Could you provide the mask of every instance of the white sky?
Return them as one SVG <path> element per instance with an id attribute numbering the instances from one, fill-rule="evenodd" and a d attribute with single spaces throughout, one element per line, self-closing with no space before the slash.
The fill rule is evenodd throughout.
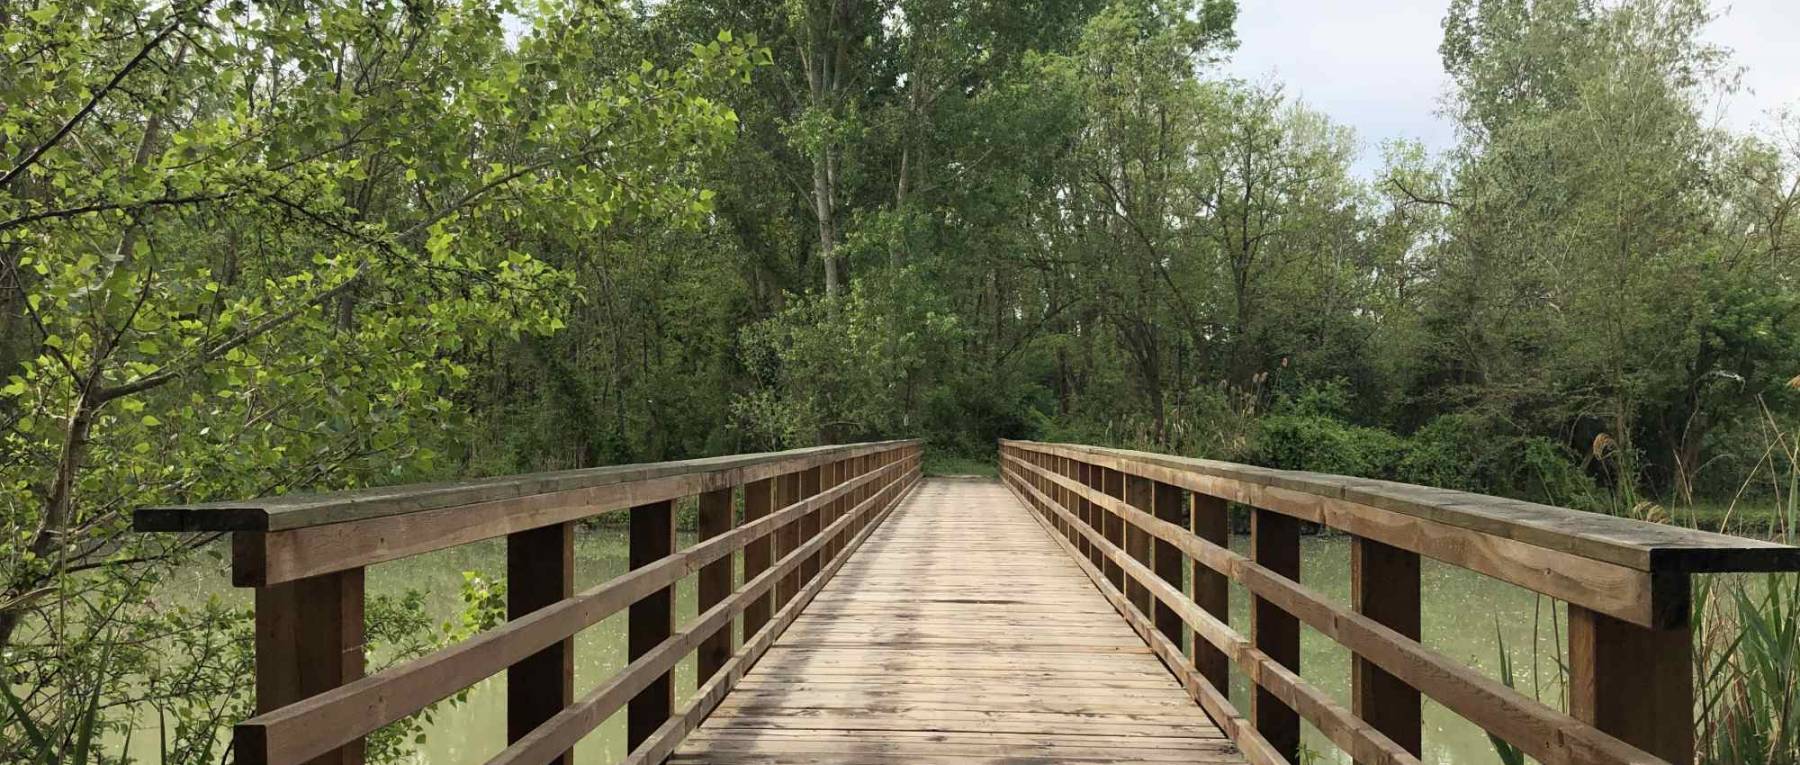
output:
<path id="1" fill-rule="evenodd" d="M 1230 74 L 1256 82 L 1281 82 L 1289 93 L 1356 131 L 1363 148 L 1357 167 L 1366 176 L 1379 170 L 1381 142 L 1396 138 L 1417 139 L 1436 152 L 1454 144 L 1452 125 L 1437 115 L 1447 83 L 1437 51 L 1447 0 L 1240 0 L 1237 30 L 1241 45 L 1226 68 Z M 1733 50 L 1735 63 L 1743 68 L 1741 90 L 1718 107 L 1724 124 L 1744 132 L 1769 126 L 1768 114 L 1789 106 L 1800 110 L 1800 0 L 1714 0 L 1721 17 L 1709 29 L 1710 40 Z"/>

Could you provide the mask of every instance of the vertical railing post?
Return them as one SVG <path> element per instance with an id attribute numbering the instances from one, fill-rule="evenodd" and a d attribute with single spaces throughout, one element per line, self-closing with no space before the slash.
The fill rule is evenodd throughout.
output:
<path id="1" fill-rule="evenodd" d="M 1179 592 L 1183 587 L 1185 557 L 1174 544 L 1155 536 L 1151 554 L 1157 576 Z M 1184 491 L 1175 486 L 1158 482 L 1154 484 L 1154 517 L 1180 527 L 1187 523 L 1188 508 Z M 1159 631 L 1179 649 L 1184 637 L 1183 622 L 1178 612 L 1158 598 L 1155 602 L 1155 623 Z"/>
<path id="2" fill-rule="evenodd" d="M 1190 529 L 1195 536 L 1226 549 L 1230 548 L 1230 533 L 1227 503 L 1223 498 L 1193 492 L 1190 496 Z M 1229 581 L 1227 576 L 1205 565 L 1196 559 L 1191 566 L 1193 601 L 1223 624 L 1230 624 Z M 1199 672 L 1220 692 L 1229 693 L 1229 660 L 1225 653 L 1196 632 L 1191 636 L 1193 661 Z"/>
<path id="3" fill-rule="evenodd" d="M 257 713 L 266 713 L 362 678 L 364 669 L 364 570 L 360 567 L 257 588 L 254 595 L 255 703 Z M 364 741 L 359 739 L 311 761 L 307 765 L 362 765 L 365 754 Z M 234 544 L 244 547 L 261 544 L 261 539 L 250 537 L 264 532 L 235 532 Z"/>
<path id="4" fill-rule="evenodd" d="M 1351 544 L 1351 595 L 1353 608 L 1359 613 L 1415 641 L 1420 639 L 1420 558 L 1418 554 L 1363 537 L 1353 537 Z M 1422 699 L 1419 692 L 1373 663 L 1359 656 L 1352 656 L 1352 706 L 1354 714 L 1416 756 L 1422 755 L 1421 724 Z"/>
<path id="5" fill-rule="evenodd" d="M 1277 574 L 1298 582 L 1300 575 L 1300 553 L 1299 524 L 1297 519 L 1268 510 L 1254 509 L 1252 513 L 1252 551 L 1255 562 Z M 1253 646 L 1278 663 L 1297 673 L 1300 669 L 1300 635 L 1298 619 L 1276 604 L 1252 595 L 1251 614 L 1251 639 Z M 1259 685 L 1252 693 L 1252 723 L 1276 751 L 1292 762 L 1299 762 L 1300 720 L 1297 711 L 1287 706 L 1282 700 Z"/>
<path id="6" fill-rule="evenodd" d="M 817 507 L 802 516 L 798 541 L 802 544 L 809 542 L 820 534 L 823 527 L 822 522 L 824 510 Z M 821 492 L 824 480 L 825 465 L 821 464 L 808 469 L 802 472 L 802 497 L 813 497 Z M 816 550 L 805 557 L 800 568 L 800 583 L 811 582 L 822 569 L 822 552 Z"/>
<path id="7" fill-rule="evenodd" d="M 1694 706 L 1690 580 L 1687 573 L 1652 573 L 1652 612 L 1658 627 L 1641 626 L 1571 604 L 1569 611 L 1569 711 L 1572 716 L 1670 763 L 1688 763 L 1694 761 Z"/>
<path id="8" fill-rule="evenodd" d="M 744 487 L 744 521 L 746 525 L 766 517 L 776 508 L 777 478 L 765 478 L 746 483 Z M 774 534 L 770 533 L 748 542 L 744 548 L 744 581 L 749 582 L 767 570 L 773 561 Z M 744 612 L 743 637 L 747 641 L 771 619 L 773 592 L 768 592 L 748 603 Z"/>
<path id="9" fill-rule="evenodd" d="M 729 487 L 702 493 L 699 498 L 697 521 L 697 536 L 701 541 L 729 532 L 733 528 L 736 514 L 734 490 Z M 733 590 L 733 576 L 736 556 L 735 552 L 703 566 L 697 574 L 697 613 L 703 613 L 727 599 Z M 697 673 L 696 687 L 706 682 L 729 660 L 733 651 L 733 626 L 729 621 L 703 640 L 697 651 L 696 663 Z"/>
<path id="10" fill-rule="evenodd" d="M 515 620 L 574 595 L 574 522 L 566 522 L 508 534 L 506 539 L 507 619 Z M 571 636 L 507 668 L 507 743 L 515 743 L 574 701 L 574 641 Z M 573 761 L 572 751 L 565 751 L 552 763 L 566 765 Z"/>
<path id="11" fill-rule="evenodd" d="M 675 553 L 674 503 L 666 500 L 631 508 L 629 519 L 629 568 L 634 571 Z M 646 655 L 674 633 L 674 589 L 672 585 L 644 597 L 631 604 L 628 610 L 627 661 L 633 661 Z M 649 738 L 674 712 L 674 690 L 671 672 L 664 672 L 629 701 L 627 712 L 627 751 L 634 749 Z"/>
<path id="12" fill-rule="evenodd" d="M 1125 522 L 1124 527 L 1126 552 L 1133 559 L 1147 568 L 1152 567 L 1150 537 L 1147 531 L 1134 522 Z M 1135 475 L 1127 475 L 1125 479 L 1126 485 L 1126 501 L 1133 507 L 1146 513 L 1154 513 L 1154 481 Z M 1152 615 L 1151 596 L 1147 586 L 1135 577 L 1127 577 L 1126 595 L 1128 599 L 1140 613 L 1147 617 Z"/>
<path id="13" fill-rule="evenodd" d="M 1124 538 L 1123 519 L 1117 514 L 1106 508 L 1102 508 L 1104 528 L 1104 537 L 1112 548 L 1124 550 Z M 1102 467 L 1100 473 L 1104 493 L 1116 499 L 1125 499 L 1124 475 L 1118 471 Z M 1105 572 L 1112 585 L 1121 592 L 1125 592 L 1125 578 L 1121 566 L 1107 558 L 1105 564 Z"/>
<path id="14" fill-rule="evenodd" d="M 1107 510 L 1092 500 L 1087 500 L 1087 526 L 1101 534 L 1099 538 L 1107 538 L 1107 532 L 1113 528 L 1107 524 Z M 1095 491 L 1105 491 L 1105 469 L 1093 463 L 1082 463 L 1082 482 Z M 1090 541 L 1087 550 L 1087 560 L 1094 564 L 1094 569 L 1109 573 L 1105 551 L 1101 546 Z"/>
<path id="15" fill-rule="evenodd" d="M 786 557 L 800 546 L 801 521 L 797 519 L 782 525 L 776 533 L 775 558 L 778 561 Z M 786 508 L 803 498 L 801 470 L 781 476 L 779 480 L 780 491 L 777 509 Z M 798 566 L 778 581 L 776 588 L 775 608 L 779 610 L 794 598 L 799 590 L 801 572 Z"/>

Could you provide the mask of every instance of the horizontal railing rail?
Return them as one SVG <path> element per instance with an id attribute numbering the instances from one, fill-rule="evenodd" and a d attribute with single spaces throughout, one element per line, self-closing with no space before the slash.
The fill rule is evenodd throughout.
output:
<path id="1" fill-rule="evenodd" d="M 231 532 L 233 582 L 256 589 L 256 716 L 235 726 L 233 743 L 238 763 L 361 763 L 364 737 L 498 673 L 507 672 L 507 746 L 491 763 L 568 762 L 574 744 L 620 709 L 626 709 L 629 761 L 659 763 L 722 699 L 920 477 L 921 446 L 917 441 L 894 441 L 761 454 L 262 500 L 143 509 L 133 519 L 139 531 Z M 430 654 L 365 677 L 363 669 L 363 571 L 367 565 L 500 536 L 507 538 L 508 622 Z M 574 523 L 607 512 L 628 512 L 630 572 L 578 593 L 573 591 Z M 580 700 L 574 699 L 573 640 L 578 632 L 624 610 L 627 614 L 628 664 Z M 698 497 L 699 540 L 685 549 L 675 549 L 675 500 Z M 683 711 L 674 709 L 673 669 L 688 654 L 698 654 L 697 688 Z M 698 577 L 699 616 L 675 630 L 674 587 L 690 575 Z M 741 556 L 744 582 L 737 586 L 733 572 Z M 742 644 L 734 647 L 735 625 L 741 620 Z"/>
<path id="2" fill-rule="evenodd" d="M 1302 718 L 1359 763 L 1417 763 L 1421 750 L 1421 698 L 1427 697 L 1547 764 L 1692 762 L 1693 714 L 1689 578 L 1695 572 L 1800 570 L 1800 548 L 1478 495 L 1388 482 L 1077 445 L 1003 441 L 1000 446 L 1002 480 L 1019 495 L 1253 763 L 1297 762 Z M 1569 712 L 1549 707 L 1419 643 L 1421 555 L 1478 572 L 1569 603 Z M 1301 520 L 1351 535 L 1351 607 L 1336 603 L 1299 584 Z M 1300 676 L 1301 623 L 1344 646 L 1353 654 L 1350 709 Z M 1225 509 L 1233 501 L 1250 509 L 1251 555 L 1231 551 Z M 1230 627 L 1228 581 L 1242 585 L 1252 597 L 1249 637 Z M 1253 684 L 1249 721 L 1227 700 L 1229 666 L 1236 665 Z"/>

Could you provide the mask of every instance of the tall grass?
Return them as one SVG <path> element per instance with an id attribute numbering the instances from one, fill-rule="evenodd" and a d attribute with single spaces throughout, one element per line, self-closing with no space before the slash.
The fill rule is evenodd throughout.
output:
<path id="1" fill-rule="evenodd" d="M 1696 634 L 1696 685 L 1700 695 L 1696 712 L 1698 760 L 1707 765 L 1794 765 L 1800 762 L 1800 574 L 1779 574 L 1700 577 L 1695 589 L 1693 622 Z M 1767 447 L 1739 495 L 1756 483 L 1774 499 L 1778 519 L 1777 538 L 1791 545 L 1800 539 L 1800 435 L 1764 407 L 1763 426 Z"/>
<path id="2" fill-rule="evenodd" d="M 1691 621 L 1694 631 L 1696 762 L 1702 765 L 1800 765 L 1800 573 L 1750 575 L 1700 575 L 1695 578 Z M 1800 543 L 1800 431 L 1763 406 L 1761 423 L 1766 447 L 1719 522 L 1721 532 L 1729 528 L 1739 499 L 1752 494 L 1771 498 L 1774 508 L 1771 537 L 1788 544 Z M 1652 505 L 1623 494 L 1606 503 L 1617 512 L 1667 523 Z M 1500 738 L 1491 738 L 1501 765 L 1519 765 L 1529 760 Z M 1500 648 L 1502 679 L 1512 686 L 1512 667 L 1503 641 Z"/>

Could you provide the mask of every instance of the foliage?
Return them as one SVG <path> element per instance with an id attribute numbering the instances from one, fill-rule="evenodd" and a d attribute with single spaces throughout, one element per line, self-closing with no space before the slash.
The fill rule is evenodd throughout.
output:
<path id="1" fill-rule="evenodd" d="M 71 741 L 94 687 L 104 693 L 99 729 L 125 725 L 119 710 L 152 704 L 175 762 L 209 758 L 215 729 L 242 713 L 242 615 L 229 607 L 156 601 L 210 539 L 126 534 L 129 510 L 149 504 L 666 459 L 874 438 L 924 437 L 943 466 L 990 459 L 996 437 L 1030 437 L 1115 445 L 1495 493 L 1608 512 L 1740 502 L 1794 509 L 1790 427 L 1800 403 L 1799 118 L 1755 136 L 1718 129 L 1707 109 L 1733 86 L 1730 58 L 1701 35 L 1713 11 L 1704 0 L 1454 0 L 1440 47 L 1460 146 L 1437 156 L 1409 143 L 1386 146 L 1375 178 L 1357 172 L 1357 137 L 1279 86 L 1224 78 L 1217 65 L 1237 46 L 1232 0 L 1066 0 L 968 5 L 941 0 L 586 3 L 483 0 L 126 3 L 25 1 L 0 8 L 0 647 L 32 724 Z M 397 656 L 490 624 L 498 586 L 471 578 L 471 621 L 434 632 L 400 602 L 369 626 Z M 23 725 L 8 721 L 0 757 L 24 751 Z M 195 636 L 156 662 L 147 647 Z M 397 756 L 410 727 L 374 751 Z"/>

